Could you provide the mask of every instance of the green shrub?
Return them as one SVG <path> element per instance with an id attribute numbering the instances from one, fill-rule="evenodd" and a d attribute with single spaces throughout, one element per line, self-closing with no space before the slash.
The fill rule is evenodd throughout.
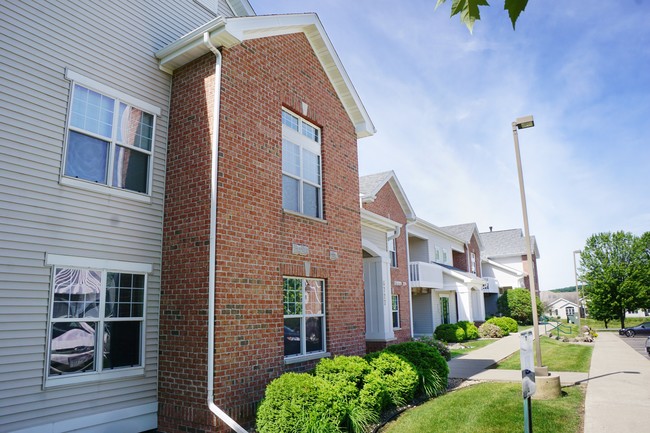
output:
<path id="1" fill-rule="evenodd" d="M 342 422 L 346 412 L 345 396 L 341 396 L 341 392 L 346 393 L 350 392 L 349 388 L 337 387 L 322 378 L 303 373 L 285 373 L 273 381 L 267 386 L 264 398 L 257 411 L 257 432 L 262 433 L 340 433 L 339 427 Z"/>
<path id="2" fill-rule="evenodd" d="M 407 360 L 396 354 L 387 352 L 385 348 L 383 351 L 367 355 L 367 358 L 373 370 L 367 377 L 367 384 L 373 383 L 374 388 L 369 388 L 369 392 L 378 392 L 378 386 L 374 385 L 375 381 L 383 382 L 387 399 L 382 401 L 382 408 L 388 404 L 392 404 L 396 406 L 402 406 L 410 402 L 413 398 L 418 388 L 419 382 L 419 375 L 416 367 Z"/>
<path id="3" fill-rule="evenodd" d="M 495 324 L 488 321 L 481 325 L 478 329 L 479 336 L 482 338 L 503 338 L 504 334 L 501 328 Z"/>
<path id="4" fill-rule="evenodd" d="M 463 342 L 466 338 L 465 331 L 456 324 L 442 324 L 435 328 L 434 336 L 438 339 L 447 342 Z"/>
<path id="5" fill-rule="evenodd" d="M 440 354 L 448 361 L 451 359 L 451 352 L 447 345 L 444 342 L 437 339 L 434 337 L 424 336 L 416 339 L 415 341 L 418 341 L 424 343 L 437 349 Z"/>
<path id="6" fill-rule="evenodd" d="M 371 372 L 371 368 L 367 361 L 358 356 L 337 356 L 333 358 L 324 358 L 319 361 L 315 369 L 315 375 L 326 379 L 332 382 L 342 381 L 351 383 L 360 390 L 364 384 L 364 377 Z"/>
<path id="7" fill-rule="evenodd" d="M 462 328 L 465 333 L 465 338 L 466 340 L 470 340 L 479 338 L 478 331 L 477 327 L 471 322 L 467 321 L 460 321 L 456 323 L 458 327 Z"/>
<path id="8" fill-rule="evenodd" d="M 514 288 L 516 289 L 506 290 L 497 300 L 497 309 L 500 314 L 515 319 L 517 323 L 526 325 L 528 324 L 532 324 L 532 310 L 530 293 L 528 289 L 522 288 Z M 542 316 L 543 310 L 541 301 L 537 298 L 536 303 L 538 316 Z"/>
<path id="9" fill-rule="evenodd" d="M 503 335 L 506 336 L 513 332 L 518 332 L 518 326 L 517 321 L 509 317 L 494 317 L 487 320 L 486 323 L 490 323 L 499 326 L 503 332 Z"/>
<path id="10" fill-rule="evenodd" d="M 420 379 L 420 386 L 418 390 L 431 397 L 441 394 L 446 390 L 449 371 L 448 365 L 446 361 L 435 348 L 420 342 L 412 341 L 397 344 L 387 347 L 385 351 L 397 354 L 402 356 L 415 366 Z"/>

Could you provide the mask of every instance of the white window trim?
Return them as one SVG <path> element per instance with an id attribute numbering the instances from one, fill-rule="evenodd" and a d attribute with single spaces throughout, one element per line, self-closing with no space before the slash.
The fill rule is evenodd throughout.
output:
<path id="1" fill-rule="evenodd" d="M 393 323 L 393 329 L 401 329 L 400 322 L 401 324 L 400 309 L 400 304 L 399 295 L 395 294 L 391 294 L 391 320 L 393 318 L 393 314 L 397 312 L 397 326 L 395 326 L 394 320 Z M 395 297 L 397 300 L 397 308 L 395 311 L 392 307 L 393 307 L 393 302 L 392 302 Z"/>
<path id="2" fill-rule="evenodd" d="M 291 364 L 332 356 L 327 350 L 327 335 L 326 312 L 326 292 L 327 288 L 325 279 L 319 278 L 302 277 L 285 275 L 282 277 L 284 285 L 284 279 L 318 280 L 322 282 L 323 286 L 322 315 L 312 315 L 309 317 L 322 317 L 323 351 L 313 352 L 302 354 L 284 356 L 284 364 Z M 308 317 L 304 314 L 298 315 L 283 315 L 283 323 L 284 325 L 284 320 L 287 316 L 294 317 Z M 301 345 L 304 344 L 305 336 L 301 334 Z M 303 297 L 303 312 L 304 310 L 304 295 Z M 303 295 L 304 293 L 304 287 L 303 289 Z"/>
<path id="3" fill-rule="evenodd" d="M 48 309 L 46 355 L 44 366 L 44 378 L 43 389 L 52 387 L 72 385 L 110 380 L 117 380 L 137 376 L 144 376 L 146 361 L 146 334 L 147 317 L 146 313 L 148 290 L 148 276 L 153 270 L 153 264 L 88 258 L 46 253 L 45 258 L 45 265 L 53 268 L 60 267 L 82 268 L 100 270 L 104 272 L 114 271 L 140 273 L 145 274 L 144 300 L 142 320 L 142 336 L 140 345 L 141 365 L 134 367 L 127 367 L 114 370 L 95 371 L 61 376 L 49 376 L 50 365 L 49 360 L 51 345 L 51 338 L 50 333 L 52 322 L 51 314 L 52 308 L 53 271 L 50 280 L 50 293 L 48 301 Z"/>
<path id="4" fill-rule="evenodd" d="M 282 123 L 282 139 L 287 140 L 300 148 L 301 156 L 301 173 L 299 177 L 289 173 L 282 171 L 282 175 L 298 180 L 300 186 L 298 195 L 300 211 L 295 211 L 284 208 L 285 212 L 318 220 L 324 220 L 323 185 L 323 176 L 322 172 L 323 165 L 321 147 L 322 149 L 322 132 L 321 128 L 309 122 L 299 115 L 287 109 L 282 109 L 282 111 L 298 119 L 299 130 L 302 122 L 318 130 L 319 134 L 318 141 L 314 141 L 300 132 Z M 304 149 L 319 156 L 319 172 L 320 184 L 317 185 L 310 181 L 306 180 L 302 172 L 304 165 L 303 166 L 302 152 L 303 148 Z M 320 215 L 316 216 L 308 215 L 304 213 L 302 187 L 303 183 L 314 186 L 318 188 Z"/>
<path id="5" fill-rule="evenodd" d="M 71 82 L 69 95 L 67 116 L 64 140 L 63 153 L 59 178 L 59 182 L 63 185 L 130 199 L 141 202 L 150 203 L 153 192 L 153 178 L 157 122 L 162 110 L 158 107 L 120 91 L 66 68 L 64 77 Z M 70 127 L 70 112 L 72 105 L 74 84 L 78 84 L 107 96 L 113 98 L 154 115 L 152 143 L 149 153 L 148 181 L 148 191 L 144 193 L 116 188 L 110 185 L 111 170 L 107 172 L 107 184 L 100 184 L 85 180 L 65 176 L 65 166 L 66 162 Z"/>

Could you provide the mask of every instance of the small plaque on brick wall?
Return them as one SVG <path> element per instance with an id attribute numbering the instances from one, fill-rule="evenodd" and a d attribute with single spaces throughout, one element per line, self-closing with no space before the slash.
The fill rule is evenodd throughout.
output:
<path id="1" fill-rule="evenodd" d="M 304 256 L 309 254 L 309 250 L 308 246 L 300 244 L 295 244 L 295 242 L 292 246 L 292 254 L 298 255 L 302 255 Z"/>
<path id="2" fill-rule="evenodd" d="M 332 260 L 337 260 L 339 256 L 338 257 L 338 252 L 333 250 L 330 250 L 329 253 L 329 259 Z"/>

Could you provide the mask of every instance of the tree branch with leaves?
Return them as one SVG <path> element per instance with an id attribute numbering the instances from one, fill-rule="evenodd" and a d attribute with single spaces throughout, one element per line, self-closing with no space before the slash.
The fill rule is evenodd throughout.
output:
<path id="1" fill-rule="evenodd" d="M 451 17 L 459 14 L 461 22 L 465 24 L 471 33 L 472 32 L 475 21 L 480 20 L 480 6 L 490 6 L 487 0 L 452 0 L 451 13 Z M 505 0 L 504 5 L 504 10 L 508 11 L 508 12 L 514 31 L 517 20 L 527 5 L 528 0 Z M 441 5 L 447 1 L 445 0 L 437 0 L 436 9 Z"/>

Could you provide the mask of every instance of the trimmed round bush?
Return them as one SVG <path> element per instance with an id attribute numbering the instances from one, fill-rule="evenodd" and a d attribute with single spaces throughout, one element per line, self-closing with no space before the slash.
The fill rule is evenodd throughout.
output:
<path id="1" fill-rule="evenodd" d="M 471 322 L 467 321 L 459 321 L 458 323 L 457 321 L 457 326 L 463 329 L 465 333 L 465 338 L 466 340 L 470 340 L 479 338 L 478 330 L 476 326 Z"/>
<path id="2" fill-rule="evenodd" d="M 315 369 L 315 375 L 326 379 L 332 382 L 339 382 L 337 381 L 349 382 L 359 389 L 363 388 L 364 382 L 364 377 L 371 372 L 371 367 L 366 360 L 358 356 L 337 356 L 333 358 L 324 358 L 319 361 Z"/>
<path id="3" fill-rule="evenodd" d="M 518 326 L 517 321 L 509 317 L 494 317 L 487 320 L 486 323 L 490 323 L 495 325 L 499 327 L 502 331 L 504 336 L 508 335 L 512 332 L 518 332 Z"/>
<path id="4" fill-rule="evenodd" d="M 440 354 L 448 361 L 451 359 L 451 352 L 447 345 L 443 342 L 433 337 L 426 336 L 420 337 L 415 340 L 424 343 L 437 349 Z"/>
<path id="5" fill-rule="evenodd" d="M 384 384 L 387 400 L 382 401 L 382 406 L 385 407 L 387 403 L 397 406 L 402 406 L 410 402 L 413 398 L 418 388 L 419 382 L 419 375 L 416 367 L 406 359 L 396 354 L 387 352 L 385 348 L 383 351 L 368 355 L 369 363 L 373 370 L 367 377 L 367 383 L 372 383 L 376 381 L 380 381 Z M 368 392 L 373 391 L 370 388 Z"/>
<path id="6" fill-rule="evenodd" d="M 484 322 L 478 329 L 479 336 L 482 338 L 501 338 L 505 335 L 500 327 L 492 323 Z"/>
<path id="7" fill-rule="evenodd" d="M 402 356 L 415 366 L 420 379 L 420 386 L 418 390 L 430 397 L 438 395 L 442 393 L 446 390 L 449 371 L 448 365 L 446 361 L 435 348 L 420 342 L 413 341 L 396 344 L 383 349 L 388 352 L 397 354 Z"/>
<path id="8" fill-rule="evenodd" d="M 465 331 L 456 324 L 442 324 L 435 328 L 434 334 L 437 339 L 447 342 L 463 342 L 466 338 Z"/>
<path id="9" fill-rule="evenodd" d="M 347 411 L 345 400 L 351 391 L 349 385 L 334 386 L 325 379 L 304 373 L 285 373 L 273 381 L 267 386 L 264 398 L 257 411 L 257 432 L 262 433 L 305 433 L 315 431 L 323 433 L 340 433 L 339 427 Z"/>

